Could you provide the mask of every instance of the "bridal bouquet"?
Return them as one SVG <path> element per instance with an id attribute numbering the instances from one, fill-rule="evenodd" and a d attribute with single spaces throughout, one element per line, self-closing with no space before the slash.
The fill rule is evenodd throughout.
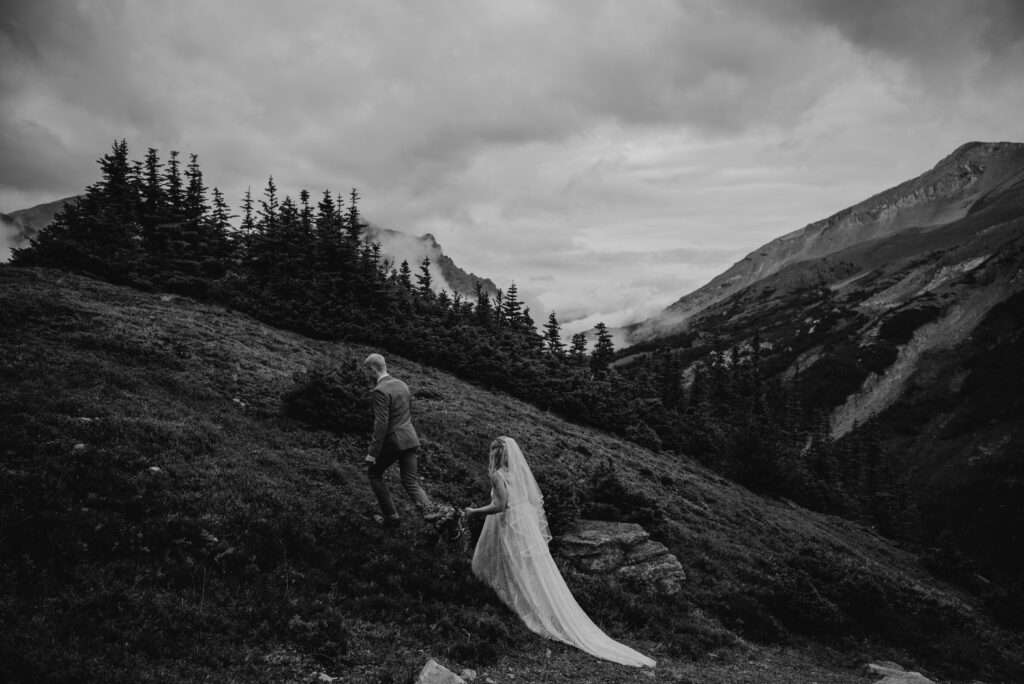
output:
<path id="1" fill-rule="evenodd" d="M 425 515 L 425 519 L 433 525 L 442 540 L 452 543 L 460 542 L 464 549 L 466 545 L 469 535 L 465 525 L 465 516 L 463 510 L 448 504 L 435 504 L 434 509 Z"/>

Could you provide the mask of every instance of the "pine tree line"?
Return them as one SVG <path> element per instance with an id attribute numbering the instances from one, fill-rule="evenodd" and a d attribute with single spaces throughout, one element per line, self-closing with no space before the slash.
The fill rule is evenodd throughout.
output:
<path id="1" fill-rule="evenodd" d="M 281 195 L 272 176 L 258 198 L 248 189 L 235 216 L 216 187 L 209 191 L 195 154 L 183 168 L 177 152 L 171 152 L 165 163 L 151 147 L 142 162 L 129 160 L 128 144 L 122 140 L 98 161 L 102 180 L 88 187 L 76 203 L 68 203 L 27 248 L 14 251 L 12 265 L 45 266 L 92 274 L 110 281 L 149 290 L 162 290 L 219 302 L 270 323 L 321 339 L 353 339 L 383 346 L 393 352 L 452 371 L 473 381 L 506 391 L 577 420 L 597 425 L 615 425 L 615 407 L 606 388 L 614 350 L 607 327 L 599 324 L 595 350 L 588 353 L 586 335 L 578 334 L 566 351 L 554 312 L 541 335 L 514 282 L 494 298 L 478 284 L 473 297 L 434 289 L 428 257 L 414 269 L 406 261 L 397 266 L 383 257 L 379 243 L 367 241 L 356 189 L 344 197 L 326 189 L 315 203 L 306 189 L 297 199 Z"/>

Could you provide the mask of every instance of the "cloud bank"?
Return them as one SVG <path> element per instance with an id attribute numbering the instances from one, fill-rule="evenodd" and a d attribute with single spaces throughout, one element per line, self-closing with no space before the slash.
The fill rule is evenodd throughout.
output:
<path id="1" fill-rule="evenodd" d="M 470 0 L 430 3 L 374 0 L 293 2 L 180 0 L 175 3 L 16 1 L 0 17 L 0 211 L 10 211 L 78 192 L 96 179 L 96 161 L 115 139 L 126 138 L 139 159 L 148 147 L 198 154 L 208 181 L 237 203 L 248 186 L 258 193 L 271 173 L 284 192 L 360 189 L 364 214 L 378 224 L 417 235 L 430 231 L 459 265 L 505 286 L 512 281 L 545 310 L 532 312 L 538 321 L 553 309 L 570 329 L 600 320 L 616 326 L 654 313 L 766 242 L 920 173 L 968 140 L 1024 140 L 1023 9 L 1015 0 L 897 0 L 881 3 L 804 0 L 752 3 L 735 0 L 480 3 Z"/>

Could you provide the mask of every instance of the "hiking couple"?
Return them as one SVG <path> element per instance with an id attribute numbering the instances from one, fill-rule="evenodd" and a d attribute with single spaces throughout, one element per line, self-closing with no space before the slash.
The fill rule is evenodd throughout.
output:
<path id="1" fill-rule="evenodd" d="M 631 666 L 655 666 L 654 660 L 610 638 L 594 624 L 575 600 L 556 566 L 548 548 L 551 537 L 543 506 L 543 497 L 522 452 L 514 439 L 502 435 L 491 443 L 488 452 L 488 468 L 491 484 L 491 502 L 484 506 L 463 508 L 465 515 L 487 515 L 473 555 L 472 570 L 475 576 L 492 587 L 502 601 L 518 615 L 532 631 L 546 638 L 564 642 L 599 658 Z M 365 460 L 370 484 L 382 512 L 374 518 L 384 527 L 398 527 L 401 521 L 384 478 L 385 471 L 396 461 L 399 465 L 401 484 L 427 521 L 436 521 L 444 515 L 443 509 L 433 505 L 420 484 L 417 469 L 417 453 L 420 443 L 411 418 L 411 396 L 407 385 L 387 372 L 386 362 L 380 354 L 370 354 L 362 364 L 368 380 L 374 384 L 371 393 L 374 417 L 373 433 Z"/>

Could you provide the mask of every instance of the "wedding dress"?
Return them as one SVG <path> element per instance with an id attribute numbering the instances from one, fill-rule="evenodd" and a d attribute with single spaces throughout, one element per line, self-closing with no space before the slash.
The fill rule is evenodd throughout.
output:
<path id="1" fill-rule="evenodd" d="M 542 636 L 571 645 L 599 658 L 631 666 L 656 666 L 654 660 L 608 637 L 586 614 L 573 597 L 547 548 L 551 537 L 543 507 L 541 492 L 515 440 L 505 437 L 509 465 L 497 471 L 505 480 L 508 497 L 506 511 L 487 516 L 473 556 L 472 568 L 475 575 L 494 589 L 502 601 L 521 617 L 530 630 Z"/>

